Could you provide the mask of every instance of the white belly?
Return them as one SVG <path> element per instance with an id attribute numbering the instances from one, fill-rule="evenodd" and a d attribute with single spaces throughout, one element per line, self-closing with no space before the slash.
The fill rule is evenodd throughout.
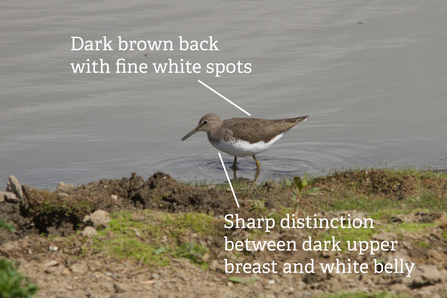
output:
<path id="1" fill-rule="evenodd" d="M 231 155 L 241 157 L 252 156 L 267 150 L 278 140 L 286 133 L 282 133 L 266 143 L 262 141 L 261 142 L 252 144 L 246 141 L 240 140 L 234 143 L 231 143 L 222 141 L 218 143 L 211 143 L 214 147 L 222 151 Z"/>

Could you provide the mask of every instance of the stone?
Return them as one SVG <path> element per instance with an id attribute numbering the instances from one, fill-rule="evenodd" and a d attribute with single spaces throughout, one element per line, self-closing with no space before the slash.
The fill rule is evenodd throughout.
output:
<path id="1" fill-rule="evenodd" d="M 44 267 L 50 267 L 55 266 L 59 264 L 58 261 L 54 260 L 53 260 L 49 262 L 44 265 Z"/>
<path id="2" fill-rule="evenodd" d="M 436 266 L 432 265 L 418 265 L 417 269 L 412 273 L 411 277 L 406 278 L 403 280 L 405 285 L 412 289 L 424 287 L 436 284 L 442 282 L 443 276 Z"/>
<path id="3" fill-rule="evenodd" d="M 57 270 L 57 268 L 53 267 L 48 267 L 43 271 L 48 274 L 52 274 L 56 272 Z"/>
<path id="4" fill-rule="evenodd" d="M 447 283 L 447 270 L 444 269 L 440 271 L 441 276 L 442 276 L 444 284 L 446 281 Z M 447 286 L 446 289 L 447 291 Z"/>
<path id="5" fill-rule="evenodd" d="M 86 226 L 88 227 L 85 227 L 81 233 L 81 235 L 85 237 L 90 238 L 96 235 L 97 233 L 97 231 L 92 227 L 90 226 Z"/>
<path id="6" fill-rule="evenodd" d="M 209 253 L 208 252 L 204 254 L 201 259 L 206 262 L 209 261 L 210 257 L 211 257 Z"/>
<path id="7" fill-rule="evenodd" d="M 383 241 L 387 241 L 389 242 L 398 239 L 398 237 L 396 233 L 390 232 L 386 232 L 382 231 L 382 232 L 373 235 L 372 238 L 376 240 Z"/>
<path id="8" fill-rule="evenodd" d="M 113 286 L 114 286 L 115 292 L 116 293 L 123 293 L 129 290 L 130 286 L 126 284 L 120 283 L 115 282 Z"/>
<path id="9" fill-rule="evenodd" d="M 59 199 L 63 199 L 63 198 L 68 196 L 68 194 L 63 192 L 57 194 Z"/>
<path id="10" fill-rule="evenodd" d="M 20 199 L 12 192 L 4 192 L 4 197 L 7 202 L 16 203 L 20 202 Z"/>
<path id="11" fill-rule="evenodd" d="M 0 191 L 0 203 L 5 201 L 6 199 L 6 202 L 15 203 L 21 202 L 20 201 L 20 200 L 16 195 L 15 193 L 11 192 L 4 192 Z"/>
<path id="12" fill-rule="evenodd" d="M 219 268 L 218 267 L 219 264 L 217 260 L 214 260 L 210 262 L 209 265 L 209 269 L 213 271 L 215 271 Z"/>
<path id="13" fill-rule="evenodd" d="M 76 188 L 76 186 L 69 184 L 67 184 L 63 182 L 59 182 L 56 190 L 57 190 L 58 193 L 67 193 L 71 190 L 75 188 Z"/>
<path id="14" fill-rule="evenodd" d="M 103 210 L 98 210 L 96 211 L 90 215 L 90 219 L 95 227 L 102 226 L 107 227 L 109 224 L 111 220 L 109 213 Z"/>
<path id="15" fill-rule="evenodd" d="M 75 274 L 83 275 L 87 273 L 88 271 L 88 267 L 83 264 L 75 263 L 70 266 L 70 270 Z"/>
<path id="16" fill-rule="evenodd" d="M 10 177 L 9 175 L 9 180 L 8 187 L 11 192 L 13 192 L 21 201 L 24 205 L 22 188 L 18 180 L 15 176 L 11 175 Z"/>

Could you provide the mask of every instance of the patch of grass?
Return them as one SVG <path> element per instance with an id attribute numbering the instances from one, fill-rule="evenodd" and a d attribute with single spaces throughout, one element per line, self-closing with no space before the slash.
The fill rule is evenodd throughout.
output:
<path id="1" fill-rule="evenodd" d="M 14 266 L 13 263 L 5 259 L 0 259 L 0 297 L 5 298 L 29 298 L 33 297 L 37 293 L 38 289 L 37 285 L 24 281 L 24 277 L 20 274 Z"/>
<path id="2" fill-rule="evenodd" d="M 424 191 L 426 192 L 422 192 L 419 196 L 408 198 L 407 203 L 408 204 L 410 208 L 414 209 L 418 208 L 425 209 L 431 210 L 429 211 L 441 212 L 445 211 L 447 208 L 447 200 L 438 194 L 434 192 L 430 191 Z"/>
<path id="3" fill-rule="evenodd" d="M 431 227 L 433 227 L 437 225 L 437 223 L 417 223 L 413 222 L 405 223 L 407 222 L 403 222 L 398 224 L 393 225 L 391 224 L 382 228 L 385 231 L 389 232 L 393 232 L 396 233 L 401 239 L 403 236 L 403 232 L 417 233 L 418 232 L 422 234 Z M 420 245 L 417 246 L 424 248 L 424 244 Z"/>
<path id="4" fill-rule="evenodd" d="M 413 222 L 409 223 L 400 223 L 393 227 L 393 230 L 399 229 L 404 231 L 411 232 L 418 232 L 426 229 L 430 227 L 433 227 L 437 225 L 437 223 L 416 223 Z"/>
<path id="5" fill-rule="evenodd" d="M 391 200 L 384 198 L 380 197 L 376 198 L 371 198 L 364 196 L 357 196 L 347 195 L 343 198 L 337 199 L 330 202 L 330 204 L 325 211 L 329 211 L 356 210 L 365 212 L 372 213 L 380 211 L 384 209 L 401 209 L 402 203 L 396 200 Z"/>
<path id="6" fill-rule="evenodd" d="M 442 179 L 447 178 L 447 172 L 428 170 L 421 169 L 408 167 L 406 168 L 398 168 L 392 167 L 390 168 L 385 168 L 383 169 L 384 171 L 394 175 L 412 175 L 419 179 L 435 179 L 440 178 Z"/>
<path id="7" fill-rule="evenodd" d="M 408 214 L 412 212 L 408 210 L 404 210 L 403 208 L 400 209 L 386 209 L 378 210 L 369 213 L 369 217 L 373 219 L 380 220 L 387 220 L 391 218 L 392 216 L 400 214 Z"/>
<path id="8" fill-rule="evenodd" d="M 317 234 L 312 237 L 312 242 L 317 240 L 320 241 L 328 241 L 332 242 L 332 237 L 334 237 L 336 241 L 340 241 L 339 246 L 343 251 L 347 251 L 347 241 L 352 243 L 355 241 L 366 241 L 370 239 L 372 235 L 378 232 L 373 229 L 367 229 L 361 228 L 357 229 L 351 228 L 345 229 L 329 229 L 322 233 Z M 331 250 L 333 246 L 328 246 L 329 250 Z M 324 248 L 324 245 L 321 247 Z"/>
<path id="9" fill-rule="evenodd" d="M 195 213 L 177 214 L 172 214 L 147 210 L 134 212 L 128 211 L 124 211 L 112 214 L 112 219 L 108 227 L 100 231 L 94 239 L 92 250 L 96 253 L 105 253 L 117 259 L 130 258 L 137 260 L 141 260 L 144 264 L 152 266 L 168 266 L 171 258 L 185 258 L 190 259 L 193 263 L 202 264 L 206 263 L 201 259 L 208 250 L 200 240 L 205 237 L 217 235 L 223 227 L 222 222 L 208 215 Z"/>
<path id="10" fill-rule="evenodd" d="M 308 196 L 301 200 L 300 206 L 301 210 L 309 213 L 325 211 L 329 212 L 345 210 L 356 210 L 369 213 L 373 219 L 385 219 L 392 213 L 397 214 L 408 214 L 418 209 L 424 209 L 428 212 L 444 212 L 447 208 L 447 201 L 445 197 L 445 190 L 447 186 L 447 173 L 437 173 L 430 171 L 422 171 L 415 169 L 375 169 L 359 169 L 333 173 L 329 175 L 310 179 L 308 185 L 304 191 L 315 188 L 325 188 L 331 190 L 331 193 L 320 192 L 315 195 Z M 283 182 L 282 186 L 287 188 L 287 183 Z"/>
<path id="11" fill-rule="evenodd" d="M 447 231 L 444 231 L 443 229 L 442 234 L 443 238 L 446 239 L 447 239 Z"/>
<path id="12" fill-rule="evenodd" d="M 266 207 L 265 208 L 265 203 L 263 200 L 259 200 L 253 199 L 255 200 L 251 200 L 247 201 L 248 207 L 249 205 L 249 210 L 255 213 L 263 213 L 268 211 Z"/>
<path id="13" fill-rule="evenodd" d="M 248 190 L 252 190 L 259 187 L 258 186 L 258 185 L 250 180 L 245 178 L 235 178 L 231 180 L 231 183 L 234 191 L 241 192 Z M 217 190 L 222 191 L 224 191 L 231 188 L 226 180 L 224 183 L 215 185 Z"/>
<path id="14" fill-rule="evenodd" d="M 214 186 L 217 190 L 221 191 L 225 191 L 230 188 L 230 187 L 227 181 L 223 183 L 219 183 L 215 184 L 213 183 L 209 183 L 208 184 L 206 180 L 199 180 L 197 181 L 193 181 L 187 182 L 181 181 L 180 180 L 179 185 L 187 187 L 206 188 L 210 186 Z M 249 189 L 252 189 L 253 187 L 257 187 L 258 185 L 250 180 L 245 178 L 235 178 L 231 180 L 231 181 L 234 191 L 241 191 Z"/>
<path id="15" fill-rule="evenodd" d="M 106 251 L 112 256 L 118 259 L 132 258 L 136 260 L 143 260 L 144 263 L 152 265 L 156 265 L 165 266 L 169 265 L 168 259 L 163 255 L 157 255 L 153 252 L 158 248 L 156 246 L 147 244 L 142 242 L 138 239 L 130 236 L 119 235 L 115 235 L 109 239 L 105 240 L 95 241 L 96 247 L 98 249 L 101 251 Z"/>
<path id="16" fill-rule="evenodd" d="M 45 190 L 41 191 L 34 189 L 27 190 L 28 191 L 32 204 L 31 211 L 37 215 L 40 214 L 63 213 L 68 217 L 71 215 L 76 215 L 80 217 L 93 211 L 94 207 L 91 200 L 87 197 L 81 196 L 67 196 L 60 199 L 55 192 L 50 192 Z"/>
<path id="17" fill-rule="evenodd" d="M 438 173 L 434 173 L 430 171 L 420 171 L 412 169 L 358 169 L 354 170 L 341 172 L 334 172 L 333 174 L 321 177 L 317 177 L 309 181 L 309 187 L 325 187 L 330 189 L 339 194 L 344 196 L 348 194 L 352 196 L 361 195 L 365 196 L 378 195 L 386 195 L 390 198 L 398 198 L 402 199 L 409 196 L 420 195 L 420 192 L 428 192 L 432 186 L 437 186 L 437 183 L 445 183 L 445 174 Z"/>
<path id="18" fill-rule="evenodd" d="M 197 244 L 193 242 L 187 242 L 189 243 L 184 243 L 179 246 L 181 247 L 176 248 L 176 250 L 173 255 L 177 258 L 186 258 L 191 260 L 192 262 L 197 263 L 204 263 L 201 259 L 207 251 L 207 250 L 204 246 Z"/>
<path id="19" fill-rule="evenodd" d="M 0 230 L 6 230 L 10 233 L 14 233 L 15 231 L 15 229 L 13 225 L 3 220 L 0 220 Z"/>
<path id="20" fill-rule="evenodd" d="M 423 241 L 420 241 L 416 243 L 416 245 L 422 248 L 426 248 L 424 249 L 430 248 L 430 244 L 427 243 Z"/>

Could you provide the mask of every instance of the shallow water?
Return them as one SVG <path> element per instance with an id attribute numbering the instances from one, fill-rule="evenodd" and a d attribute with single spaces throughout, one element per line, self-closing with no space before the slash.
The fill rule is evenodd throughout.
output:
<path id="1" fill-rule="evenodd" d="M 13 174 L 24 184 L 44 188 L 54 188 L 59 181 L 80 184 L 103 178 L 119 178 L 136 172 L 146 178 L 156 171 L 163 171 L 183 180 L 225 181 L 225 177 L 216 149 L 209 144 L 204 133 L 198 133 L 184 142 L 179 140 L 193 128 L 204 114 L 213 112 L 224 118 L 247 116 L 196 81 L 201 80 L 258 118 L 286 118 L 310 114 L 310 118 L 292 130 L 269 150 L 257 156 L 262 168 L 260 179 L 299 175 L 305 172 L 317 175 L 341 168 L 396 166 L 447 169 L 447 99 L 447 17 L 447 7 L 443 1 L 320 1 L 244 2 L 193 1 L 186 5 L 181 0 L 160 4 L 154 1 L 113 1 L 77 4 L 55 0 L 47 1 L 0 4 L 1 44 L 0 109 L 0 184 Z M 109 63 L 112 71 L 117 58 L 136 63 L 162 63 L 170 59 L 200 63 L 203 68 L 201 74 L 157 74 L 150 68 L 146 74 L 74 74 L 70 64 L 101 59 Z M 118 35 L 127 40 L 172 40 L 176 51 L 94 51 L 71 51 L 71 36 L 100 40 L 105 36 L 116 43 Z M 205 65 L 211 62 L 234 63 L 251 63 L 251 73 L 214 75 L 205 73 Z M 218 40 L 218 52 L 178 52 L 178 35 L 188 40 Z M 256 167 L 252 158 L 240 158 L 238 176 L 253 179 Z M 231 165 L 233 157 L 222 153 L 227 166 Z"/>

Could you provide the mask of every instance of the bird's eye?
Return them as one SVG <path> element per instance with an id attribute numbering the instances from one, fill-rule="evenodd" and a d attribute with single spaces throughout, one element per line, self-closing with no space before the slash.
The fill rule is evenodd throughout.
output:
<path id="1" fill-rule="evenodd" d="M 208 122 L 208 120 L 204 120 L 203 123 L 203 124 L 207 124 Z"/>

